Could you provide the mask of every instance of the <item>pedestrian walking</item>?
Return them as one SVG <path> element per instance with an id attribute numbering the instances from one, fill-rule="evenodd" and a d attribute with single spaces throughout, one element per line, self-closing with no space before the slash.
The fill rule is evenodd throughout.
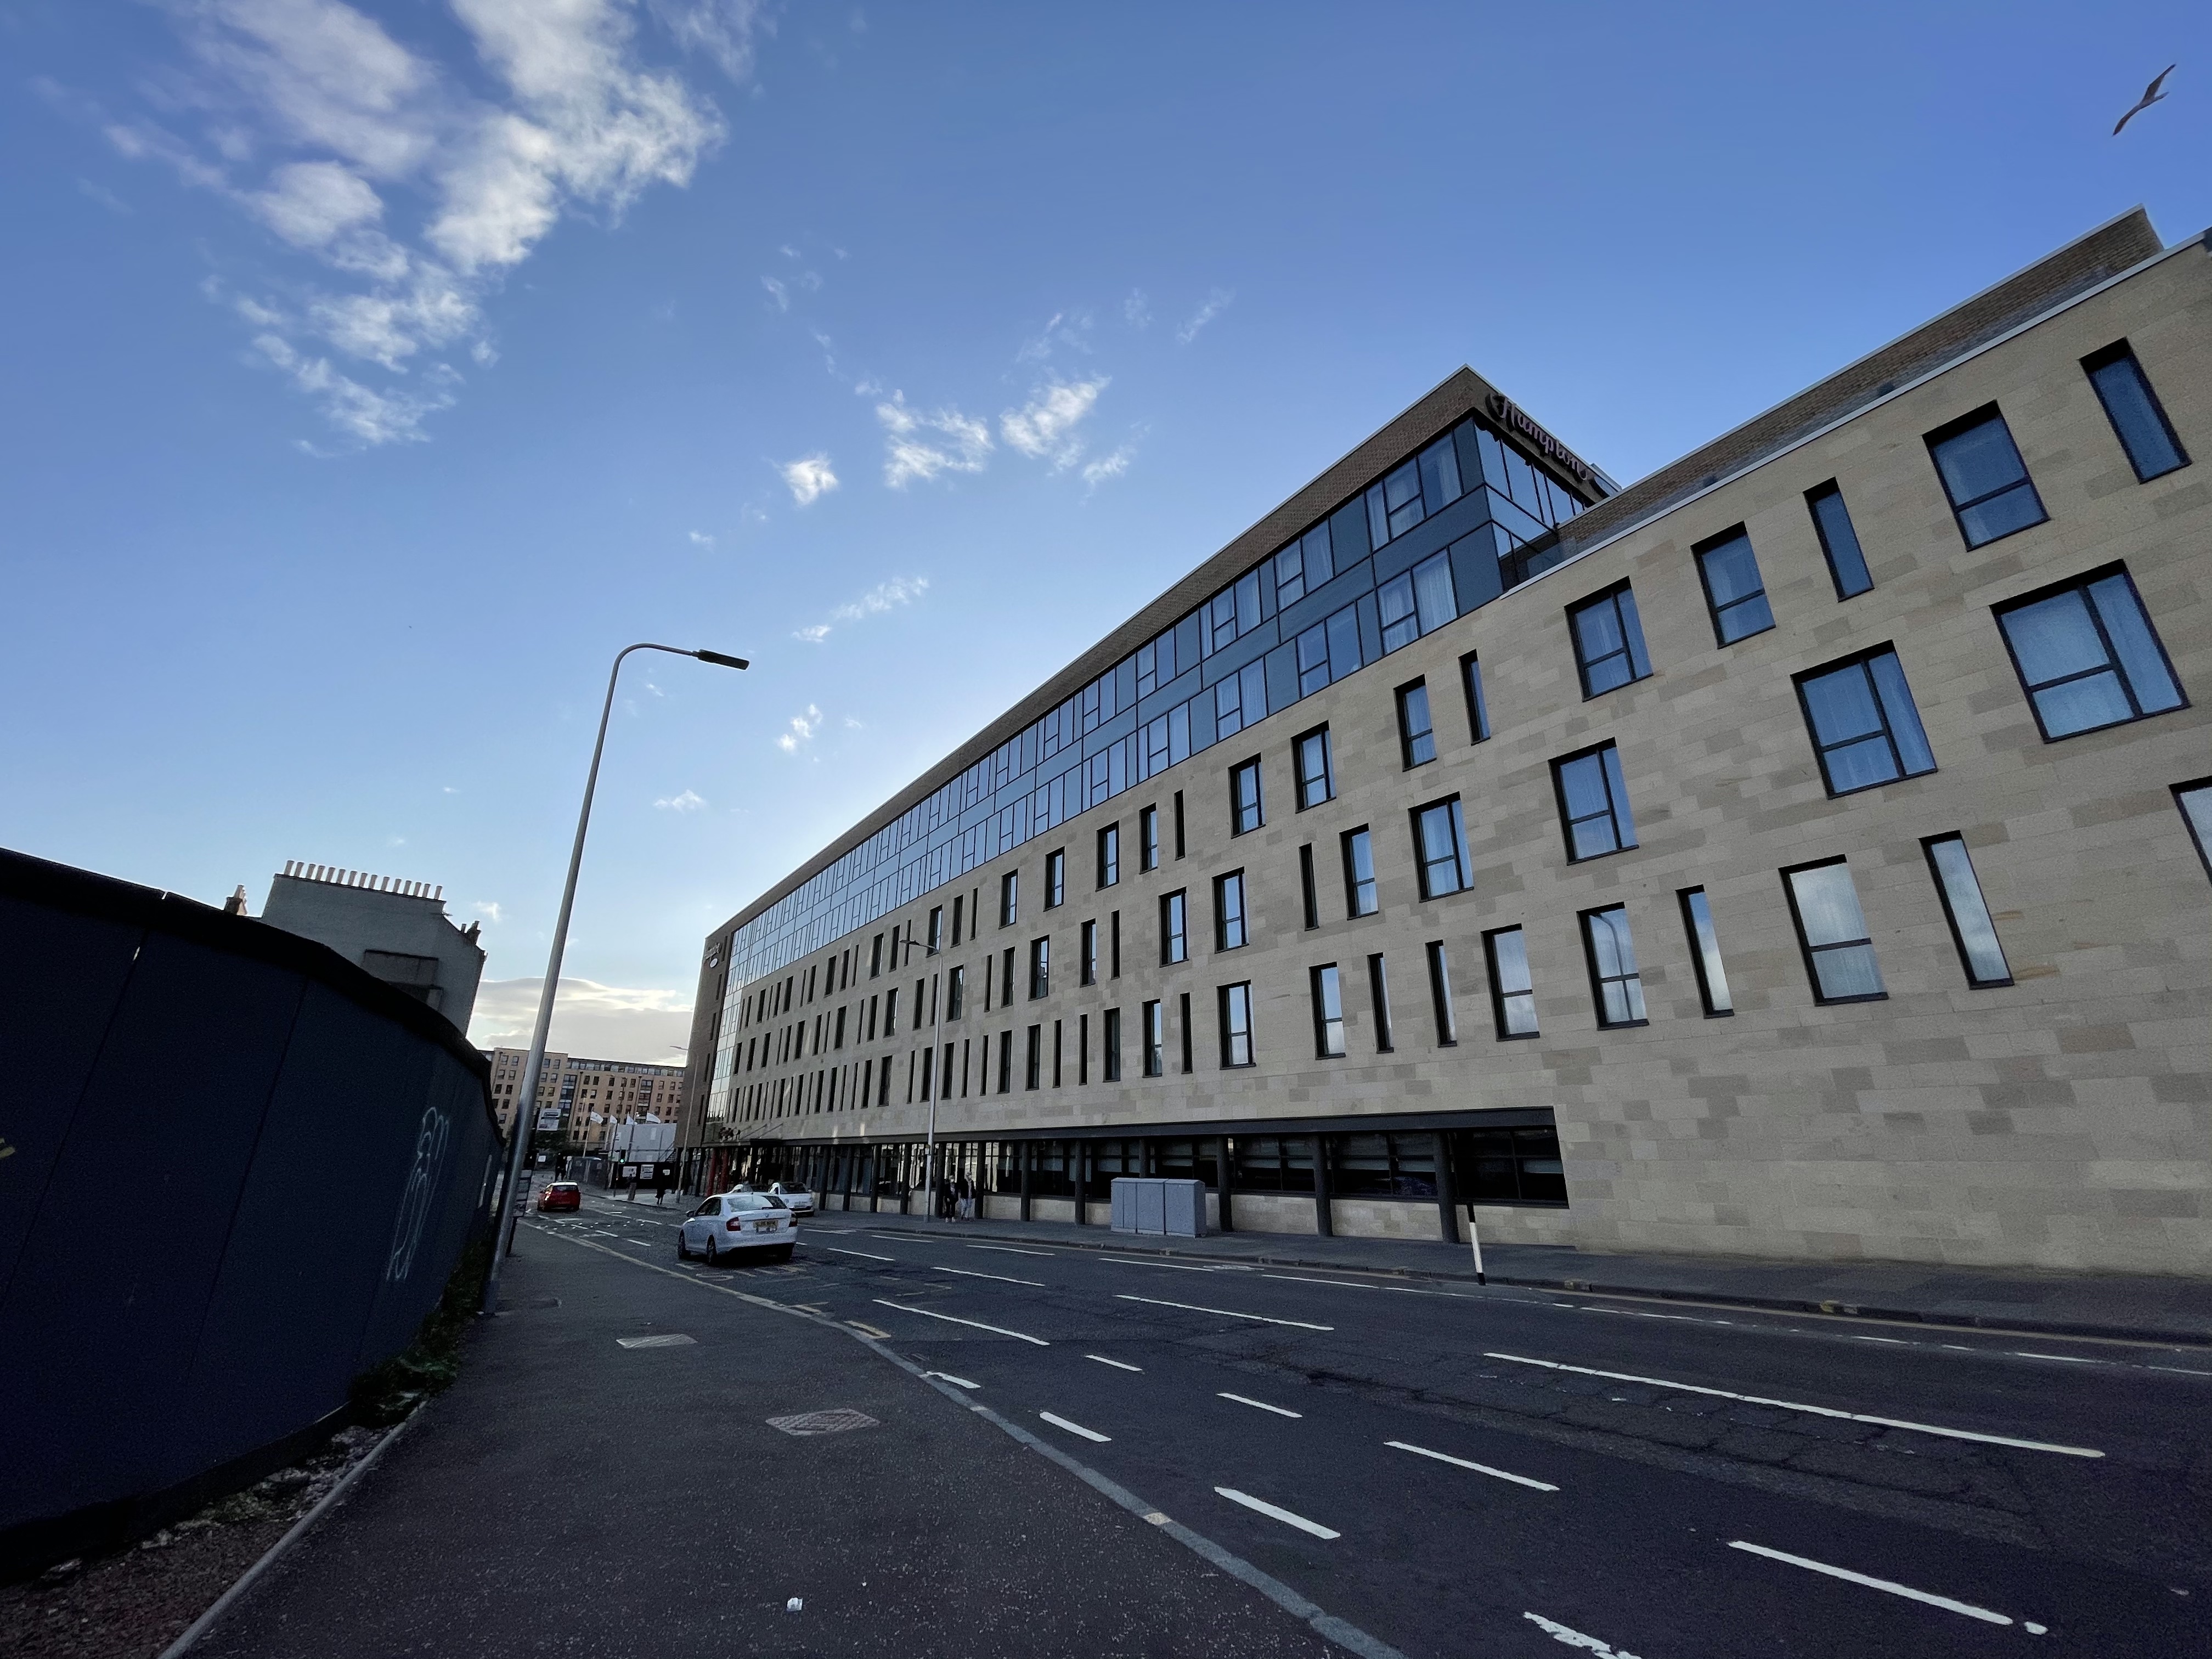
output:
<path id="1" fill-rule="evenodd" d="M 668 1184 L 668 1172 L 665 1165 L 656 1165 L 655 1180 L 655 1207 L 662 1207 Z"/>

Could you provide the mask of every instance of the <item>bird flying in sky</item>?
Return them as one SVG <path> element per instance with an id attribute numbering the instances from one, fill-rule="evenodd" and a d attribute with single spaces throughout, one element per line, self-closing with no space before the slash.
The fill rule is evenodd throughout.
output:
<path id="1" fill-rule="evenodd" d="M 2148 85 L 2140 100 L 2121 117 L 2112 131 L 2113 136 L 2117 136 L 2134 117 L 2166 96 L 2160 89 L 2164 81 L 2176 65 L 2171 64 Z"/>

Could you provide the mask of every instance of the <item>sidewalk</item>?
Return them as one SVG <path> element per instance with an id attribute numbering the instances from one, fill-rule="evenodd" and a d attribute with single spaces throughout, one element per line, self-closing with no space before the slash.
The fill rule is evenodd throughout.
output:
<path id="1" fill-rule="evenodd" d="M 2191 1279 L 1841 1261 L 1810 1262 L 1498 1244 L 1484 1248 L 1488 1281 L 1528 1287 L 1717 1303 L 1753 1308 L 1919 1322 L 1930 1324 L 2191 1345 L 2212 1344 L 2212 1277 Z M 820 1211 L 812 1223 L 831 1229 L 847 1225 L 1012 1243 L 1048 1243 L 1060 1246 L 1473 1281 L 1475 1275 L 1470 1249 L 1437 1242 L 1245 1233 L 1174 1239 L 1113 1233 L 1104 1227 L 1042 1221 L 943 1223 L 913 1216 Z"/>

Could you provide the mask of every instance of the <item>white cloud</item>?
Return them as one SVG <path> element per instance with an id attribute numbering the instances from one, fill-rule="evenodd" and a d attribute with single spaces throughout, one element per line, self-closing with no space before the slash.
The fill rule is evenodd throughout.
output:
<path id="1" fill-rule="evenodd" d="M 557 987 L 549 1046 L 561 1051 L 631 1062 L 670 1063 L 670 1049 L 684 1047 L 690 1033 L 691 992 L 658 988 L 614 987 L 584 979 L 563 976 Z M 541 976 L 508 980 L 487 980 L 478 988 L 470 1028 L 471 1039 L 481 1047 L 528 1047 L 544 981 Z"/>
<path id="2" fill-rule="evenodd" d="M 1016 362 L 1042 362 L 1049 359 L 1056 348 L 1065 347 L 1088 353 L 1091 349 L 1087 335 L 1093 323 L 1091 313 L 1080 310 L 1072 313 L 1058 313 L 1049 319 L 1038 336 L 1026 343 L 1018 350 Z"/>
<path id="3" fill-rule="evenodd" d="M 1179 344 L 1188 345 L 1207 325 L 1233 301 L 1234 292 L 1216 288 L 1211 291 L 1206 301 L 1177 331 L 1176 337 Z"/>
<path id="4" fill-rule="evenodd" d="M 810 704 L 803 714 L 793 717 L 789 723 L 789 729 L 777 738 L 777 745 L 787 753 L 795 753 L 801 744 L 812 740 L 823 721 L 823 715 L 817 707 Z"/>
<path id="5" fill-rule="evenodd" d="M 1141 289 L 1133 289 L 1123 303 L 1123 314 L 1126 321 L 1131 327 L 1141 330 L 1148 326 L 1152 319 L 1152 313 L 1148 297 Z"/>
<path id="6" fill-rule="evenodd" d="M 453 398 L 374 388 L 330 368 L 324 347 L 398 375 L 424 355 L 458 346 L 484 368 L 497 358 L 485 337 L 483 306 L 497 283 L 573 210 L 615 217 L 653 185 L 683 187 L 725 132 L 718 113 L 674 73 L 647 68 L 636 48 L 634 0 L 448 0 L 474 62 L 441 63 L 343 0 L 201 0 L 170 5 L 191 57 L 190 71 L 163 82 L 164 107 L 205 120 L 197 140 L 145 122 L 110 124 L 107 137 L 125 155 L 167 163 L 188 184 L 222 194 L 325 272 L 323 280 L 288 278 L 292 302 L 261 307 L 284 322 L 256 324 L 285 345 L 289 360 L 256 343 L 360 445 L 421 440 L 422 416 Z M 703 52 L 734 76 L 748 70 L 753 40 L 769 28 L 754 0 L 651 0 L 650 12 L 686 51 Z M 417 238 L 388 228 L 389 210 L 403 198 L 428 221 Z M 270 162 L 258 183 L 240 182 L 264 157 Z"/>
<path id="7" fill-rule="evenodd" d="M 1109 380 L 1104 377 L 1072 384 L 1055 384 L 1039 389 L 1021 410 L 1002 412 L 1000 431 L 1006 444 L 1027 456 L 1052 459 L 1056 469 L 1065 469 L 1079 459 L 1083 445 L 1071 435 L 1074 428 L 1089 414 Z"/>
<path id="8" fill-rule="evenodd" d="M 501 906 L 497 902 L 474 902 L 471 908 L 495 926 L 505 920 Z"/>
<path id="9" fill-rule="evenodd" d="M 1095 489 L 1100 483 L 1125 473 L 1135 456 L 1133 447 L 1125 444 L 1118 447 L 1110 455 L 1097 458 L 1084 465 L 1081 474 L 1086 484 Z"/>
<path id="10" fill-rule="evenodd" d="M 668 810 L 681 813 L 702 810 L 708 804 L 693 791 L 687 788 L 677 795 L 658 799 L 653 803 L 656 809 Z"/>
<path id="11" fill-rule="evenodd" d="M 884 481 L 896 489 L 916 479 L 927 482 L 945 472 L 980 473 L 993 447 L 987 424 L 950 407 L 926 414 L 908 408 L 900 392 L 894 391 L 889 401 L 878 403 L 875 412 L 887 432 Z M 860 389 L 867 396 L 873 389 L 865 381 Z"/>
<path id="12" fill-rule="evenodd" d="M 761 278 L 762 285 L 774 301 L 779 312 L 787 312 L 789 308 L 788 293 L 785 284 L 775 277 L 764 276 Z"/>
<path id="13" fill-rule="evenodd" d="M 824 494 L 837 488 L 839 482 L 825 453 L 817 453 L 780 465 L 778 469 L 798 506 L 806 507 Z"/>
<path id="14" fill-rule="evenodd" d="M 715 538 L 713 535 L 694 530 L 687 532 L 690 541 L 695 545 L 702 548 L 713 548 L 715 544 Z"/>
<path id="15" fill-rule="evenodd" d="M 830 612 L 831 622 L 811 625 L 795 631 L 794 637 L 809 643 L 821 643 L 833 629 L 834 623 L 856 622 L 899 608 L 920 599 L 929 588 L 927 577 L 896 577 L 879 583 L 856 599 L 838 605 Z"/>

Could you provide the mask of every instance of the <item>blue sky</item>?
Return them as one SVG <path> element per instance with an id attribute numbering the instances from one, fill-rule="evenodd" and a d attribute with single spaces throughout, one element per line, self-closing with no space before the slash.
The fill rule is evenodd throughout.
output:
<path id="1" fill-rule="evenodd" d="M 489 959 L 479 1041 L 518 1029 L 543 960 L 607 659 L 639 637 L 749 653 L 750 673 L 634 658 L 617 715 L 566 971 L 580 984 L 556 1042 L 635 1060 L 677 1058 L 704 933 L 1463 362 L 1619 478 L 1632 479 L 2138 201 L 2172 242 L 2212 222 L 2212 14 L 2200 4 L 877 6 L 706 0 L 1 0 L 0 210 L 13 230 L 3 293 L 6 649 L 0 655 L 0 844 L 215 901 L 298 858 L 442 883 L 456 919 L 483 921 Z M 2109 135 L 2153 73 L 2179 60 L 2166 100 Z"/>

